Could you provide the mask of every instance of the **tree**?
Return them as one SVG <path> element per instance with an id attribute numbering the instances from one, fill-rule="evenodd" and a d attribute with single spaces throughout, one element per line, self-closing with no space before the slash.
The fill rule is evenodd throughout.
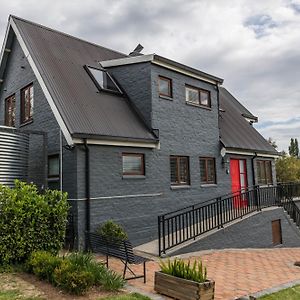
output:
<path id="1" fill-rule="evenodd" d="M 298 159 L 299 155 L 299 149 L 298 142 L 297 138 L 291 138 L 289 149 L 289 155 L 293 157 L 297 157 Z"/>
<path id="2" fill-rule="evenodd" d="M 276 167 L 277 181 L 280 182 L 292 182 L 299 181 L 300 179 L 300 160 L 298 159 L 294 156 L 286 156 L 280 158 L 276 160 Z"/>

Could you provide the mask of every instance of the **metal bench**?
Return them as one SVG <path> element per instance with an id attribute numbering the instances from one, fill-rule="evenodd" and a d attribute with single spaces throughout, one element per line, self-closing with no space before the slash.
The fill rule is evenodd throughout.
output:
<path id="1" fill-rule="evenodd" d="M 120 259 L 124 265 L 123 276 L 124 279 L 128 280 L 140 278 L 144 278 L 144 283 L 146 283 L 146 262 L 148 259 L 134 254 L 132 244 L 127 240 L 121 240 L 109 239 L 96 233 L 91 232 L 87 233 L 88 237 L 89 248 L 92 252 L 97 253 L 101 253 L 106 255 L 106 265 L 108 268 L 108 257 L 111 256 Z M 129 264 L 143 264 L 143 275 L 136 275 L 129 266 Z M 133 276 L 125 278 L 127 269 L 128 269 Z"/>

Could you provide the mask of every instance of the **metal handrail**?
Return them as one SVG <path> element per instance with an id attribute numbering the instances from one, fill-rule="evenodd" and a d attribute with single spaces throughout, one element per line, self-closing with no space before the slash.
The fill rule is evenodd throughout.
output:
<path id="1" fill-rule="evenodd" d="M 209 231 L 220 228 L 224 225 L 244 216 L 267 207 L 274 206 L 283 206 L 294 197 L 300 197 L 300 183 L 293 184 L 287 183 L 274 186 L 261 187 L 257 186 L 251 187 L 246 190 L 228 194 L 196 204 L 192 205 L 158 216 L 158 230 L 159 256 L 169 250 L 185 242 L 193 239 Z M 299 211 L 299 225 L 300 223 L 300 211 L 297 207 Z"/>

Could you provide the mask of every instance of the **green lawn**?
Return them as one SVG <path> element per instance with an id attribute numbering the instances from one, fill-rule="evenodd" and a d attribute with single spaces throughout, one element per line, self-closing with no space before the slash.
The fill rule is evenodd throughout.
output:
<path id="1" fill-rule="evenodd" d="M 152 300 L 148 297 L 144 296 L 137 293 L 133 293 L 128 295 L 115 296 L 99 299 L 100 300 Z"/>
<path id="2" fill-rule="evenodd" d="M 7 291 L 0 291 L 0 300 L 20 300 L 18 299 L 27 300 L 43 300 L 42 298 L 38 297 L 22 297 L 22 294 L 17 290 L 11 290 Z"/>
<path id="3" fill-rule="evenodd" d="M 300 285 L 296 285 L 296 286 L 290 288 L 284 289 L 278 292 L 271 294 L 263 296 L 257 299 L 264 300 L 299 300 L 300 298 Z"/>

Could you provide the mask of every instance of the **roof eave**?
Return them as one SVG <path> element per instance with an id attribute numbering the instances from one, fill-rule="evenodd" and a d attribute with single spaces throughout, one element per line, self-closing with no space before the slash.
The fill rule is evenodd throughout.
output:
<path id="1" fill-rule="evenodd" d="M 118 59 L 103 61 L 98 62 L 105 68 L 121 66 L 148 62 L 159 65 L 166 68 L 179 72 L 183 73 L 188 76 L 195 77 L 201 80 L 207 81 L 213 84 L 223 84 L 223 79 L 209 74 L 188 66 L 169 59 L 155 54 L 149 54 L 147 55 L 143 55 Z"/>

